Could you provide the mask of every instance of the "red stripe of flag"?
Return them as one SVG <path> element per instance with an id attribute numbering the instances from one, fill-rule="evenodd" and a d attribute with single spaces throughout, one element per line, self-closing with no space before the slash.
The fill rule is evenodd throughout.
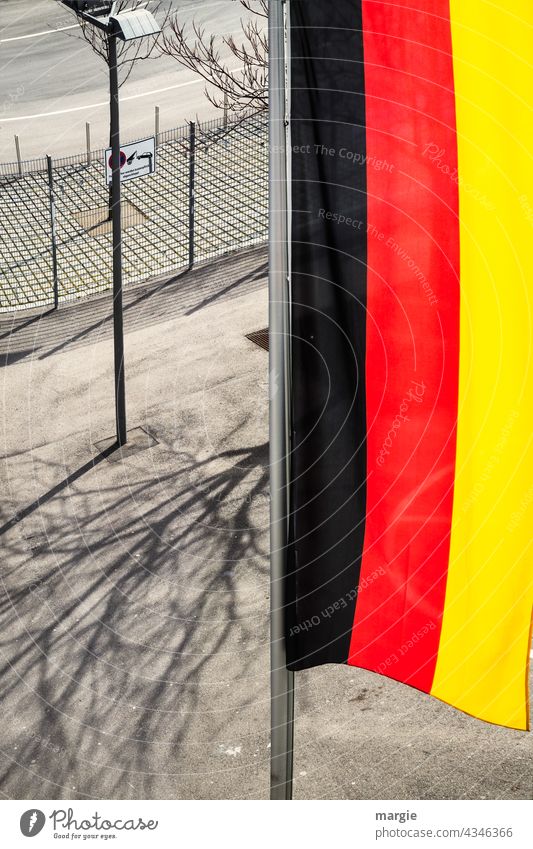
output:
<path id="1" fill-rule="evenodd" d="M 424 12 L 412 9 L 413 0 L 400 0 L 394 4 L 363 0 L 363 36 L 365 63 L 368 215 L 368 296 L 366 370 L 367 387 L 368 463 L 367 515 L 360 583 L 348 663 L 380 672 L 428 692 L 431 688 L 439 639 L 447 573 L 455 459 L 455 431 L 458 385 L 459 297 L 459 255 L 457 165 L 454 90 L 448 1 L 424 2 Z"/>

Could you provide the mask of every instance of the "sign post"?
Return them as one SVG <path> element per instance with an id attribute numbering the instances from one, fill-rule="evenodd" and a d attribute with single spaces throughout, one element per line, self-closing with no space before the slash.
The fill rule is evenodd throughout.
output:
<path id="1" fill-rule="evenodd" d="M 111 202 L 113 245 L 113 309 L 116 433 L 118 447 L 127 443 L 124 359 L 124 344 L 122 290 L 121 201 L 121 169 L 128 167 L 126 180 L 154 171 L 155 165 L 155 150 L 149 144 L 144 148 L 128 145 L 137 149 L 128 153 L 121 151 L 119 131 L 119 95 L 117 39 L 126 42 L 149 36 L 156 36 L 162 31 L 152 14 L 146 8 L 121 9 L 122 4 L 108 0 L 61 0 L 62 4 L 73 11 L 77 16 L 105 34 L 108 48 L 108 61 L 110 84 L 110 125 L 111 147 L 106 158 L 107 180 L 111 188 Z M 145 140 L 148 144 L 153 140 Z"/>
<path id="2" fill-rule="evenodd" d="M 118 63 L 117 56 L 117 37 L 115 31 L 110 31 L 108 36 L 110 85 L 110 118 L 112 151 L 111 161 L 113 259 L 113 310 L 114 344 L 115 401 L 117 445 L 121 446 L 127 443 L 124 356 L 123 309 L 122 286 L 121 207 L 121 185 L 119 109 Z"/>

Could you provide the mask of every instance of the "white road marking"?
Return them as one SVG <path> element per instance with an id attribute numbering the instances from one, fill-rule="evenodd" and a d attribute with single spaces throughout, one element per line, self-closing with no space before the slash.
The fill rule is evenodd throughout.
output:
<path id="1" fill-rule="evenodd" d="M 211 8 L 220 5 L 227 0 L 215 0 L 215 2 L 209 4 L 205 4 L 201 6 L 197 6 L 193 5 L 185 6 L 176 10 L 176 12 L 190 11 L 191 10 L 202 11 L 206 8 Z"/>
<path id="2" fill-rule="evenodd" d="M 0 43 L 4 43 L 27 39 L 35 38 L 67 30 L 78 27 L 78 24 L 74 24 L 63 27 L 60 27 L 56 29 L 50 29 L 42 31 L 36 33 L 28 34 L 20 36 L 0 39 Z"/>
<path id="3" fill-rule="evenodd" d="M 76 23 L 68 26 L 60 27 L 53 29 L 49 29 L 35 33 L 27 34 L 19 36 L 0 39 L 0 44 L 39 37 L 76 28 L 80 25 Z M 192 10 L 201 11 L 206 8 L 210 8 L 221 5 L 221 3 L 226 2 L 226 0 L 215 0 L 215 2 L 199 7 L 191 5 L 183 7 L 176 11 L 183 12 Z M 147 1 L 142 3 L 136 8 L 144 8 L 149 4 L 150 0 L 145 0 Z"/>
<path id="4" fill-rule="evenodd" d="M 15 37 L 0 39 L 0 43 L 4 43 L 27 39 L 35 38 L 79 27 L 78 23 L 54 29 L 49 29 L 35 33 L 27 34 Z M 149 0 L 145 2 L 141 3 L 135 8 L 145 8 L 148 4 Z"/>
<path id="5" fill-rule="evenodd" d="M 90 109 L 94 109 L 109 105 L 109 99 L 105 101 L 67 109 L 29 115 L 0 119 L 0 123 L 29 120 L 46 117 L 61 115 Z M 201 83 L 205 84 L 205 80 L 200 78 L 168 86 L 134 95 L 124 96 L 120 98 L 121 103 L 165 92 L 167 91 L 200 84 Z M 236 71 L 242 70 L 243 65 L 239 67 L 231 70 Z"/>
<path id="6" fill-rule="evenodd" d="M 109 105 L 109 100 L 105 101 L 67 109 L 16 117 L 0 119 L 0 123 L 29 120 L 46 117 L 61 115 L 90 109 L 94 109 Z M 186 82 L 169 86 L 135 95 L 126 96 L 120 98 L 121 102 L 132 100 L 161 93 L 170 90 L 206 82 L 202 79 L 196 79 Z"/>

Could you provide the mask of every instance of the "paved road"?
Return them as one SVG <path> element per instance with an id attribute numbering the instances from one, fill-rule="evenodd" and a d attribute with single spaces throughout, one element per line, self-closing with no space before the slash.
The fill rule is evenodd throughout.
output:
<path id="1" fill-rule="evenodd" d="M 71 14 L 61 9 L 54 0 L 0 0 L 0 161 L 15 160 L 14 134 L 19 134 L 22 156 L 26 159 L 46 154 L 63 155 L 80 152 L 85 146 L 85 122 L 91 122 L 92 147 L 104 147 L 108 142 L 107 68 L 84 41 L 76 37 L 79 31 Z M 123 138 L 135 138 L 153 129 L 155 104 L 160 106 L 161 130 L 170 129 L 198 115 L 202 120 L 216 114 L 203 95 L 203 84 L 193 73 L 180 67 L 174 60 L 165 57 L 139 63 L 121 91 Z M 164 0 L 163 7 L 178 12 L 184 21 L 199 20 L 209 31 L 219 35 L 239 32 L 244 10 L 236 0 Z"/>

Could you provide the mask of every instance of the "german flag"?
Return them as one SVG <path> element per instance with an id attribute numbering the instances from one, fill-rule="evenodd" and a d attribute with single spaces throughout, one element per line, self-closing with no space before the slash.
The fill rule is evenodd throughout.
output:
<path id="1" fill-rule="evenodd" d="M 289 669 L 298 670 L 334 661 L 368 669 L 418 688 L 478 718 L 517 729 L 529 727 L 527 684 L 533 592 L 530 546 L 533 522 L 532 449 L 533 391 L 531 373 L 533 342 L 533 5 L 530 0 L 334 0 L 290 0 L 291 267 L 291 530 L 286 592 L 286 637 Z"/>

